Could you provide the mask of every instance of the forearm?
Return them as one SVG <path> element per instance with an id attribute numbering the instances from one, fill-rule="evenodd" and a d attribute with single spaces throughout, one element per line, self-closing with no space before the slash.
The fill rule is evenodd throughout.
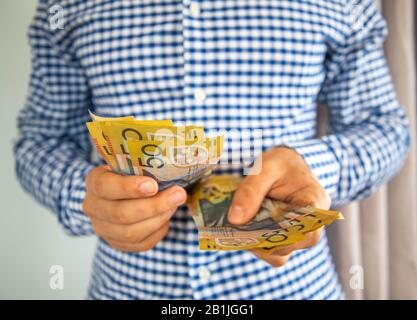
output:
<path id="1" fill-rule="evenodd" d="M 407 157 L 409 146 L 409 135 L 407 118 L 403 109 L 398 106 L 393 105 L 391 110 L 382 115 L 378 114 L 371 117 L 362 123 L 352 125 L 342 132 L 328 135 L 321 138 L 287 144 L 303 156 L 313 172 L 331 197 L 333 206 L 341 205 L 348 202 L 365 198 L 395 175 L 401 167 Z"/>
<path id="2" fill-rule="evenodd" d="M 30 193 L 41 203 L 49 208 L 56 213 L 59 221 L 70 235 L 84 235 L 91 234 L 92 230 L 89 220 L 83 212 L 81 207 L 85 194 L 85 184 L 84 180 L 86 175 L 94 166 L 89 160 L 89 155 L 87 150 L 82 150 L 74 144 L 68 141 L 51 138 L 22 136 L 16 143 L 15 147 L 16 167 L 17 176 L 24 189 Z"/>
<path id="3" fill-rule="evenodd" d="M 94 165 L 90 160 L 91 147 L 85 122 L 89 120 L 88 110 L 91 106 L 88 82 L 83 69 L 75 61 L 57 42 L 48 20 L 49 10 L 48 2 L 40 1 L 28 32 L 32 56 L 32 68 L 27 99 L 24 108 L 19 112 L 18 123 L 19 136 L 14 147 L 17 176 L 25 190 L 32 194 L 38 201 L 56 213 L 59 220 L 67 232 L 73 235 L 83 235 L 92 233 L 92 229 L 88 219 L 81 209 L 81 205 L 85 195 L 85 183 L 84 178 Z"/>

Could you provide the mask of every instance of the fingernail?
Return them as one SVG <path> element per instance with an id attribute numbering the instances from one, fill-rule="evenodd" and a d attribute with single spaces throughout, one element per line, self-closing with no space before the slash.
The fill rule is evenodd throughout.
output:
<path id="1" fill-rule="evenodd" d="M 156 187 L 155 184 L 149 181 L 148 181 L 141 184 L 140 183 L 139 189 L 142 193 L 146 194 L 150 194 L 155 192 L 156 191 Z"/>
<path id="2" fill-rule="evenodd" d="M 174 191 L 169 197 L 169 201 L 170 201 L 172 205 L 178 205 L 184 202 L 184 193 L 180 191 Z"/>
<path id="3" fill-rule="evenodd" d="M 239 206 L 235 205 L 230 208 L 229 215 L 229 221 L 232 223 L 238 223 L 243 220 L 244 214 L 244 210 Z"/>

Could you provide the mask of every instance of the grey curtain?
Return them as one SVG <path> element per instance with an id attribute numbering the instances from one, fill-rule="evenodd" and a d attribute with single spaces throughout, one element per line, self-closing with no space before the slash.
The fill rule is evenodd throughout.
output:
<path id="1" fill-rule="evenodd" d="M 345 221 L 333 225 L 328 228 L 328 233 L 337 268 L 348 299 L 417 299 L 417 203 L 416 132 L 416 108 L 415 23 L 414 19 L 416 7 L 413 0 L 379 0 L 378 4 L 388 23 L 389 35 L 385 44 L 386 55 L 396 87 L 398 98 L 407 111 L 410 121 L 412 144 L 410 154 L 404 167 L 397 177 L 387 185 L 382 187 L 370 198 L 360 202 L 356 202 L 340 209 L 345 215 Z M 323 114 L 319 121 L 325 121 Z"/>

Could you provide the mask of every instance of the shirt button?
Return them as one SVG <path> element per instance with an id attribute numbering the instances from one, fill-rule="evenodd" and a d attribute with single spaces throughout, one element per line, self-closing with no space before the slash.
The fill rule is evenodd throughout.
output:
<path id="1" fill-rule="evenodd" d="M 200 89 L 199 89 L 195 91 L 194 96 L 195 100 L 200 102 L 204 101 L 207 97 L 207 95 L 205 91 Z"/>
<path id="2" fill-rule="evenodd" d="M 199 4 L 194 2 L 190 4 L 190 13 L 193 17 L 197 18 L 199 17 L 201 13 L 201 9 Z"/>
<path id="3" fill-rule="evenodd" d="M 199 268 L 199 275 L 200 279 L 205 280 L 209 280 L 210 276 L 211 278 L 211 273 L 209 269 L 206 267 L 203 266 Z"/>

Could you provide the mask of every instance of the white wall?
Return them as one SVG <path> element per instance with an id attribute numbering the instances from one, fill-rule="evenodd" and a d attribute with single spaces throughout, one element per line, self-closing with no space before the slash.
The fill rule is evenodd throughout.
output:
<path id="1" fill-rule="evenodd" d="M 89 278 L 90 268 L 95 242 L 94 237 L 84 238 L 72 238 L 66 235 L 58 224 L 54 214 L 48 211 L 35 202 L 31 197 L 23 192 L 15 178 L 12 150 L 12 141 L 16 136 L 16 116 L 19 109 L 23 106 L 26 94 L 30 68 L 30 53 L 26 35 L 28 25 L 34 12 L 36 0 L 0 0 L 0 167 L 0 299 L 14 299 L 18 298 L 27 299 L 81 299 L 85 298 Z M 62 291 L 50 289 L 49 284 L 50 277 L 49 270 L 52 265 L 61 265 L 64 269 L 64 287 Z"/>

